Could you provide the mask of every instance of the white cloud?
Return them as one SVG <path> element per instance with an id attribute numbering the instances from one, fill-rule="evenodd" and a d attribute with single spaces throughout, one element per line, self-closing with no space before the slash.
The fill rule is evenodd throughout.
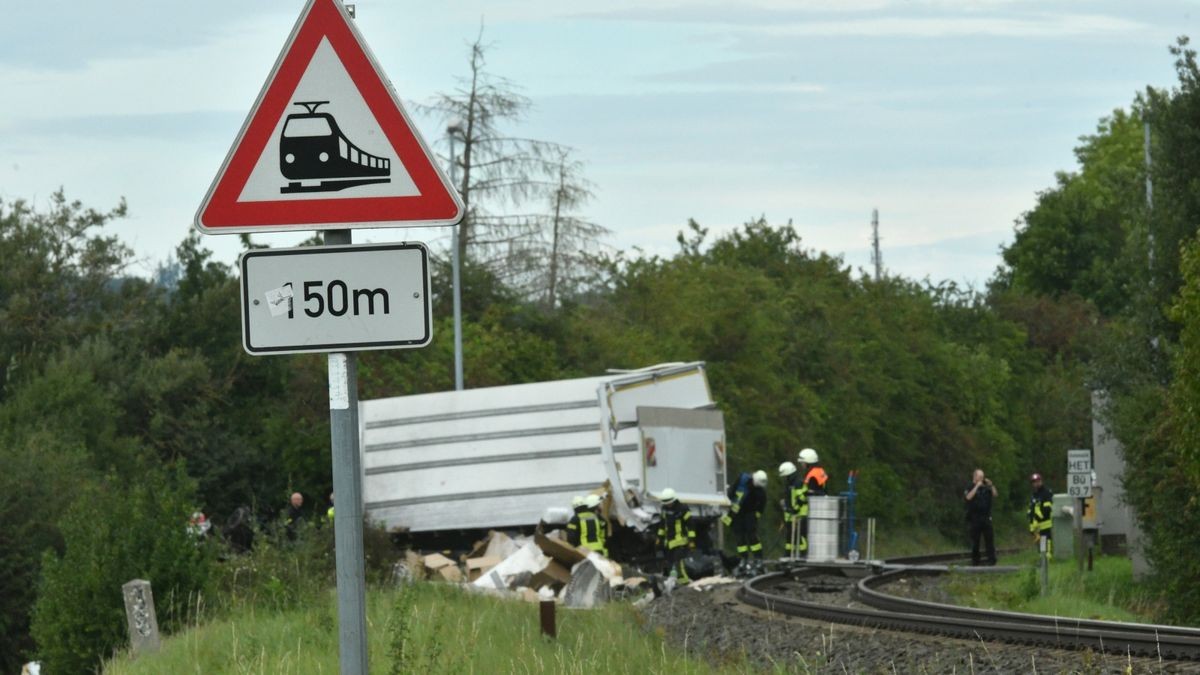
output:
<path id="1" fill-rule="evenodd" d="M 906 17 L 887 17 L 829 21 L 825 20 L 790 22 L 758 28 L 762 34 L 778 36 L 905 37 L 926 37 L 931 38 L 982 35 L 1031 38 L 1064 37 L 1104 34 L 1125 34 L 1146 28 L 1145 24 L 1124 18 L 1102 15 L 1062 14 L 1044 14 L 1020 18 L 970 16 Z"/>

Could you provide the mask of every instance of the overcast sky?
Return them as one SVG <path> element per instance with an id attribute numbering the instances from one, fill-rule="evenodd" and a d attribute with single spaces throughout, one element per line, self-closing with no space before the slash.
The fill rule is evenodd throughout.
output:
<path id="1" fill-rule="evenodd" d="M 466 69 L 467 46 L 484 22 L 491 71 L 518 84 L 535 105 L 519 133 L 575 147 L 597 192 L 582 213 L 614 231 L 610 246 L 669 255 L 688 217 L 720 233 L 761 214 L 777 224 L 792 220 L 807 246 L 843 255 L 855 268 L 868 266 L 871 208 L 879 208 L 885 266 L 895 274 L 982 284 L 999 262 L 998 248 L 1012 238 L 1013 223 L 1059 170 L 1073 168 L 1076 139 L 1147 85 L 1170 86 L 1175 79 L 1168 44 L 1192 29 L 1197 2 L 1023 0 L 613 0 L 583 3 L 558 0 L 358 1 L 358 26 L 403 100 L 422 101 L 451 88 Z M 148 273 L 179 244 L 304 4 L 302 0 L 173 2 L 4 1 L 0 34 L 0 198 L 44 203 L 57 187 L 97 209 L 127 198 L 131 216 L 114 227 L 140 258 L 138 271 Z M 447 230 L 359 230 L 355 241 L 422 239 L 444 247 Z M 235 236 L 204 237 L 219 258 L 232 263 L 240 247 Z M 445 148 L 439 121 L 417 117 L 419 131 L 436 147 Z M 304 237 L 280 234 L 255 237 L 274 246 L 291 245 Z"/>

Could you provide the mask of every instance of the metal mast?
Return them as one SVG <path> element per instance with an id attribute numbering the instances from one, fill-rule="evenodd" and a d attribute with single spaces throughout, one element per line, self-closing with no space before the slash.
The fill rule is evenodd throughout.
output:
<path id="1" fill-rule="evenodd" d="M 872 253 L 871 260 L 874 267 L 874 275 L 876 282 L 882 278 L 882 270 L 883 266 L 880 245 L 878 209 L 873 209 L 872 216 Z"/>

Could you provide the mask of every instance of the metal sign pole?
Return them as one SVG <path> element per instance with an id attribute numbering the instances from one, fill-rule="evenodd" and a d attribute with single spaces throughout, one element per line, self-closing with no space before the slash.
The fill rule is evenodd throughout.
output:
<path id="1" fill-rule="evenodd" d="M 365 609 L 365 576 L 363 534 L 362 476 L 358 429 L 357 363 L 355 353 L 329 353 L 328 360 L 330 418 L 333 484 L 335 497 L 335 552 L 338 611 L 339 662 L 341 675 L 367 675 L 367 635 Z M 325 245 L 347 245 L 352 243 L 351 230 L 332 230 L 325 233 Z"/>

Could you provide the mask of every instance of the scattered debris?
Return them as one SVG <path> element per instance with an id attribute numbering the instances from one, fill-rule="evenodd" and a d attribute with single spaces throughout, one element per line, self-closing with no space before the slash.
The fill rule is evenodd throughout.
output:
<path id="1" fill-rule="evenodd" d="M 562 596 L 563 604 L 568 607 L 589 609 L 601 604 L 608 599 L 609 591 L 609 585 L 606 581 L 604 576 L 591 559 L 579 562 L 572 570 L 571 579 L 564 589 Z"/>
<path id="2" fill-rule="evenodd" d="M 500 590 L 516 587 L 519 581 L 516 577 L 522 573 L 527 574 L 530 578 L 547 567 L 550 560 L 535 543 L 529 543 L 499 563 L 486 574 L 480 576 L 473 584 L 479 587 Z"/>
<path id="3" fill-rule="evenodd" d="M 466 561 L 466 567 L 467 581 L 473 582 L 480 578 L 480 576 L 500 564 L 504 560 L 496 556 L 482 556 L 484 557 L 470 558 Z"/>
<path id="4" fill-rule="evenodd" d="M 697 591 L 705 591 L 709 590 L 713 587 L 722 585 L 739 583 L 739 581 L 733 577 L 721 576 L 711 576 L 692 581 L 688 586 Z"/>

